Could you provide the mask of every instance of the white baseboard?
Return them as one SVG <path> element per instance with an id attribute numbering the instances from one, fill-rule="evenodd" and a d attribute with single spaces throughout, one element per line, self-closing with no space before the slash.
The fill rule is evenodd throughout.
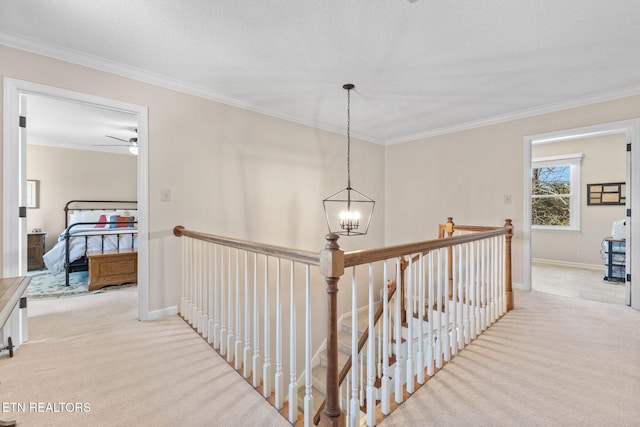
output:
<path id="1" fill-rule="evenodd" d="M 527 290 L 531 290 L 524 285 L 525 284 L 514 282 L 512 282 L 512 289 Z"/>
<path id="2" fill-rule="evenodd" d="M 162 309 L 150 311 L 146 313 L 146 315 L 140 320 L 145 321 L 157 320 L 158 319 L 174 315 L 178 313 L 178 306 L 171 306 Z"/>
<path id="3" fill-rule="evenodd" d="M 591 264 L 579 263 L 564 261 L 552 260 L 546 259 L 532 258 L 532 264 L 540 264 L 556 266 L 575 268 L 595 270 L 604 270 L 604 259 L 602 265 L 596 264 Z"/>

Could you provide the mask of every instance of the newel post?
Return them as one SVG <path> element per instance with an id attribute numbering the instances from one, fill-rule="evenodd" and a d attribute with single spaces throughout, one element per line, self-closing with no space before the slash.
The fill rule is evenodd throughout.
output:
<path id="1" fill-rule="evenodd" d="M 453 251 L 451 246 L 449 246 L 448 249 L 448 298 L 451 299 L 453 298 Z M 448 217 L 445 226 L 445 230 L 448 237 L 452 237 L 454 232 L 454 227 L 455 225 L 452 217 Z"/>
<path id="2" fill-rule="evenodd" d="M 513 235 L 513 228 L 511 219 L 506 219 L 504 227 L 509 229 L 505 237 L 505 264 L 506 286 L 507 307 L 507 311 L 513 310 L 514 306 L 514 301 L 512 285 L 512 251 L 511 246 Z"/>
<path id="3" fill-rule="evenodd" d="M 338 283 L 340 278 L 344 273 L 344 254 L 338 243 L 339 236 L 333 232 L 326 236 L 327 243 L 320 255 L 320 269 L 325 278 L 328 296 L 327 347 L 328 362 L 326 378 L 326 404 L 320 419 L 320 426 L 333 426 L 344 427 L 346 419 L 345 414 L 339 407 L 339 390 L 338 375 L 339 371 L 338 360 L 338 338 L 337 301 Z"/>

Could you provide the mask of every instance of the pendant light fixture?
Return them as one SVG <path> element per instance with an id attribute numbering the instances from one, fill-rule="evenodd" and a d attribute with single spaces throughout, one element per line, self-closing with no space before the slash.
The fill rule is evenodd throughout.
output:
<path id="1" fill-rule="evenodd" d="M 367 233 L 370 223 L 375 205 L 375 201 L 364 195 L 351 187 L 350 164 L 350 91 L 356 87 L 352 84 L 346 84 L 342 86 L 347 92 L 347 187 L 323 200 L 323 204 L 327 223 L 330 232 L 335 234 L 347 236 L 364 235 Z"/>

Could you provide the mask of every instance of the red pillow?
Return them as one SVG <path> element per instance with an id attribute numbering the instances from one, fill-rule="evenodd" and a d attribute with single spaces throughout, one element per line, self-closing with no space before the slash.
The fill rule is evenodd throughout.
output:
<path id="1" fill-rule="evenodd" d="M 117 218 L 117 222 L 128 222 L 129 220 L 129 218 L 128 217 L 118 216 Z M 125 228 L 129 227 L 129 224 L 125 224 L 117 224 L 117 227 L 120 228 Z"/>
<path id="2" fill-rule="evenodd" d="M 97 224 L 96 223 L 95 228 L 105 228 L 106 226 L 106 224 L 103 224 L 107 222 L 106 215 L 100 215 L 98 222 L 103 223 L 101 224 Z"/>

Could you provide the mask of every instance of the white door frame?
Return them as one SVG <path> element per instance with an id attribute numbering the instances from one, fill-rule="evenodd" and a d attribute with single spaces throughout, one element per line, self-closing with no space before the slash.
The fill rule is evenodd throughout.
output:
<path id="1" fill-rule="evenodd" d="M 5 77 L 4 82 L 3 117 L 3 277 L 17 276 L 20 272 L 18 251 L 11 251 L 7 248 L 18 248 L 20 238 L 17 225 L 19 177 L 18 162 L 21 155 L 18 140 L 19 94 L 34 94 L 123 111 L 137 115 L 139 149 L 137 158 L 138 196 L 138 314 L 139 320 L 148 320 L 152 318 L 149 312 L 149 268 L 148 175 L 148 108 L 146 107 L 82 93 Z"/>
<path id="2" fill-rule="evenodd" d="M 627 234 L 632 244 L 627 248 L 627 273 L 634 272 L 630 285 L 631 296 L 630 304 L 635 310 L 640 310 L 640 256 L 631 257 L 631 254 L 640 254 L 640 118 L 606 123 L 527 136 L 523 137 L 524 147 L 524 213 L 523 236 L 523 276 L 525 289 L 531 290 L 531 165 L 531 148 L 533 142 L 553 142 L 585 138 L 596 136 L 616 134 L 624 134 L 628 143 L 630 143 L 632 148 L 630 157 L 631 169 L 628 173 L 630 180 L 627 184 L 629 193 L 631 197 L 631 218 L 627 218 Z"/>

